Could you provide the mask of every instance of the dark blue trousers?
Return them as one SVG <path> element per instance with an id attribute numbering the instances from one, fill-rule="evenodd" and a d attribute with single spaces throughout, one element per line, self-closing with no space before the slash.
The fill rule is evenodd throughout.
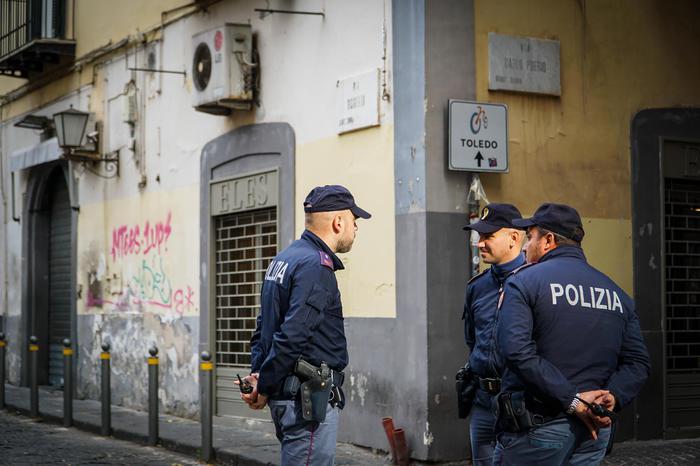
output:
<path id="1" fill-rule="evenodd" d="M 610 434 L 610 428 L 600 429 L 597 440 L 593 440 L 584 424 L 577 417 L 565 416 L 546 423 L 525 433 L 511 433 L 503 432 L 498 434 L 496 447 L 493 466 L 508 465 L 526 466 L 531 465 L 598 465 L 604 457 Z"/>
<path id="2" fill-rule="evenodd" d="M 281 466 L 330 466 L 334 464 L 338 423 L 340 410 L 328 404 L 325 421 L 322 423 L 308 422 L 303 419 L 299 400 L 270 400 L 268 404 L 276 431 L 277 437 L 281 444 Z"/>

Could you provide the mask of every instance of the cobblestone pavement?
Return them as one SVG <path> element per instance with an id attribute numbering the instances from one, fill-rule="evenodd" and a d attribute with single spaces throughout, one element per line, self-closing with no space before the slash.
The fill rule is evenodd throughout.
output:
<path id="1" fill-rule="evenodd" d="M 632 441 L 616 444 L 611 455 L 604 460 L 603 465 L 616 466 L 687 465 L 700 465 L 700 439 L 686 439 L 680 440 L 646 441 L 642 442 Z"/>
<path id="2" fill-rule="evenodd" d="M 189 457 L 180 455 L 158 447 L 148 447 L 133 443 L 98 436 L 72 428 L 68 429 L 56 425 L 34 421 L 24 416 L 11 414 L 5 411 L 0 411 L 0 464 L 25 465 L 161 465 L 193 465 L 202 464 Z"/>

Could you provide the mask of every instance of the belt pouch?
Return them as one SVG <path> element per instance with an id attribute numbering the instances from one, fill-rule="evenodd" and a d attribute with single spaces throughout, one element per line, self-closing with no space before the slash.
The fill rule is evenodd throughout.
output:
<path id="1" fill-rule="evenodd" d="M 281 394 L 283 398 L 287 399 L 291 399 L 295 398 L 300 388 L 301 383 L 299 378 L 293 374 L 286 377 L 284 381 L 282 392 Z"/>
<path id="2" fill-rule="evenodd" d="M 334 407 L 338 407 L 341 411 L 345 405 L 345 396 L 343 391 L 341 387 L 337 385 L 333 385 L 331 391 L 331 405 Z"/>
<path id="3" fill-rule="evenodd" d="M 513 392 L 510 397 L 510 403 L 513 414 L 519 426 L 519 432 L 525 432 L 530 430 L 534 425 L 529 411 L 526 406 L 525 399 L 525 392 Z"/>

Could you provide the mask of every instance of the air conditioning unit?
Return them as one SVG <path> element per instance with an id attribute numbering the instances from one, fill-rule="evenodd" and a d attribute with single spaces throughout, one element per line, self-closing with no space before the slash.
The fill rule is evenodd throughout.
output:
<path id="1" fill-rule="evenodd" d="M 193 35 L 192 77 L 194 82 L 193 105 L 196 110 L 217 115 L 227 115 L 234 109 L 248 110 L 252 108 L 255 70 L 256 65 L 253 61 L 252 38 L 252 27 L 247 24 L 232 24 L 228 23 L 223 26 Z"/>

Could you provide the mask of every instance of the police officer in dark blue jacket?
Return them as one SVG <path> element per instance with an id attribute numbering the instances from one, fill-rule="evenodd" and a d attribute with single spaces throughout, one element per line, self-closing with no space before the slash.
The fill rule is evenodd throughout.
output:
<path id="1" fill-rule="evenodd" d="M 483 208 L 480 220 L 465 227 L 464 230 L 475 230 L 479 235 L 478 247 L 482 261 L 492 266 L 468 281 L 463 317 L 465 324 L 465 338 L 470 351 L 469 360 L 470 374 L 476 387 L 475 398 L 471 409 L 470 432 L 472 455 L 472 462 L 475 466 L 492 464 L 495 444 L 495 419 L 491 410 L 491 400 L 500 390 L 500 379 L 504 365 L 496 347 L 495 336 L 498 297 L 508 274 L 526 263 L 522 251 L 524 232 L 513 225 L 513 219 L 522 219 L 519 209 L 512 205 L 492 203 Z"/>
<path id="2" fill-rule="evenodd" d="M 598 464 L 604 456 L 610 433 L 611 413 L 601 410 L 618 411 L 635 398 L 650 373 L 650 364 L 632 299 L 608 277 L 588 264 L 580 245 L 584 232 L 578 212 L 568 205 L 542 204 L 531 219 L 515 220 L 514 225 L 528 228 L 527 257 L 529 264 L 517 270 L 508 278 L 502 298 L 497 334 L 499 349 L 508 367 L 502 381 L 502 390 L 493 406 L 497 412 L 499 432 L 494 464 Z"/>
<path id="3" fill-rule="evenodd" d="M 282 448 L 281 461 L 282 466 L 313 465 L 333 465 L 339 412 L 344 403 L 341 387 L 348 358 L 340 294 L 334 272 L 344 268 L 336 254 L 350 251 L 357 231 L 356 218 L 370 218 L 370 214 L 357 206 L 351 193 L 341 185 L 314 187 L 304 202 L 306 228 L 301 237 L 276 256 L 266 271 L 261 293 L 261 310 L 251 342 L 251 374 L 245 380 L 255 386 L 252 393 L 241 395 L 251 408 L 260 409 L 268 404 Z"/>

